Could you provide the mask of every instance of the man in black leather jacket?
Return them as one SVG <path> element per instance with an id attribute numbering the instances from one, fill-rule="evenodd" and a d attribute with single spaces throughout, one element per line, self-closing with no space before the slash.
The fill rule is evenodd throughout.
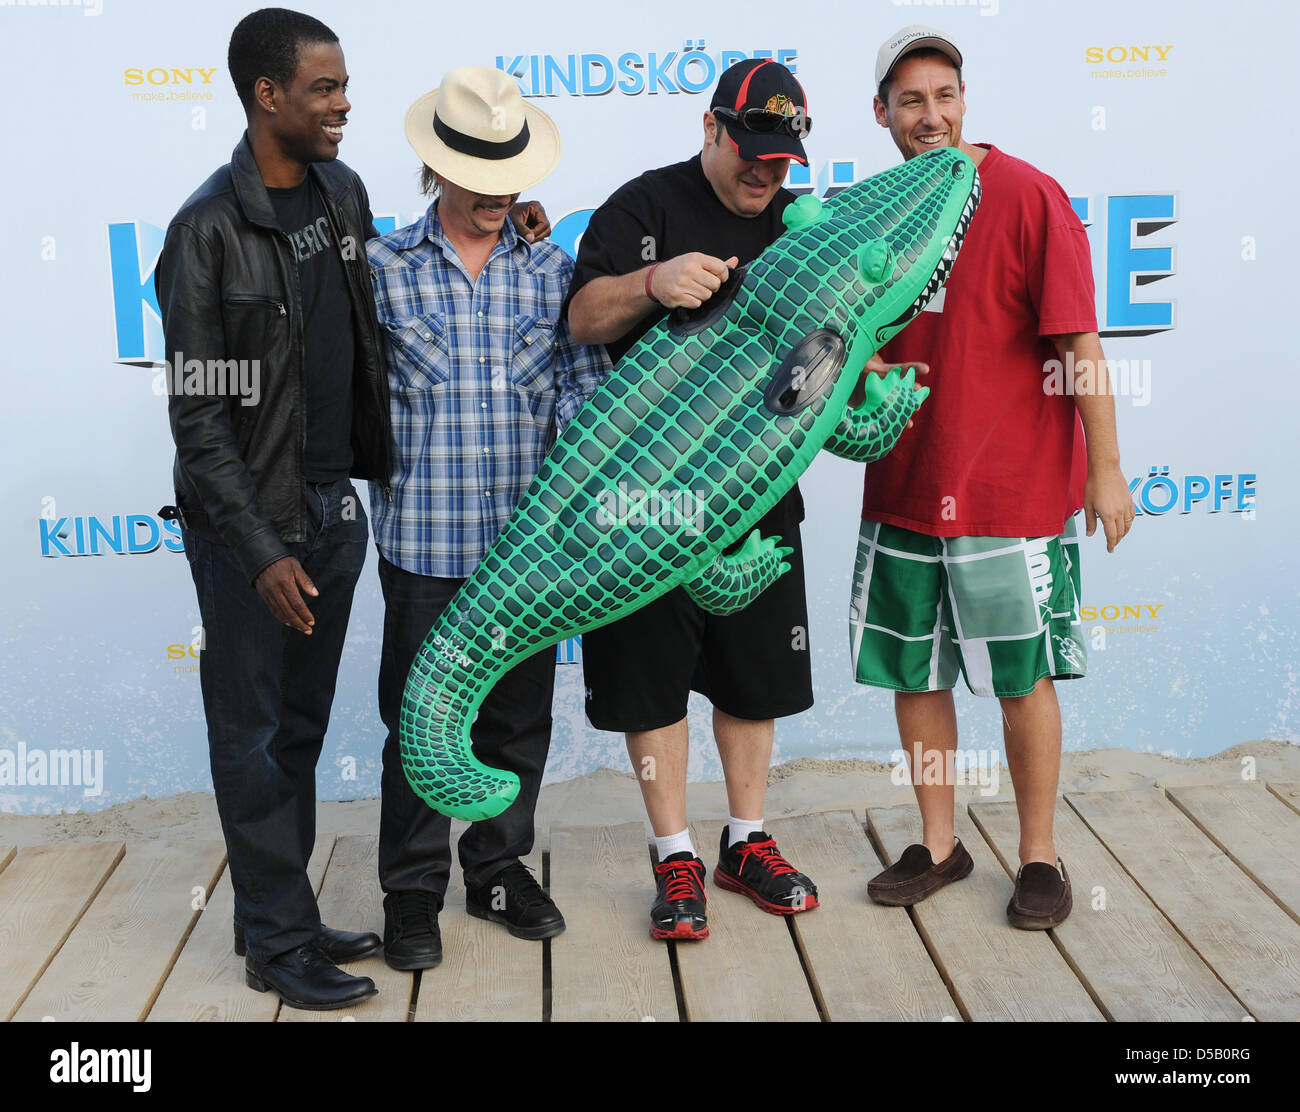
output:
<path id="1" fill-rule="evenodd" d="M 155 278 L 166 339 L 177 505 L 163 513 L 180 519 L 203 622 L 201 677 L 214 784 L 235 895 L 235 950 L 246 955 L 246 981 L 255 990 L 273 989 L 291 1006 L 315 1009 L 347 1007 L 375 994 L 374 982 L 335 967 L 380 948 L 379 937 L 323 928 L 306 866 L 315 841 L 315 770 L 328 720 L 355 585 L 364 563 L 368 539 L 367 517 L 349 475 L 388 484 L 390 449 L 388 392 L 364 247 L 374 230 L 366 192 L 358 176 L 335 159 L 348 111 L 345 62 L 336 35 L 314 18 L 281 9 L 264 9 L 241 20 L 230 39 L 229 68 L 247 115 L 249 128 L 231 158 L 187 200 L 170 224 Z"/>

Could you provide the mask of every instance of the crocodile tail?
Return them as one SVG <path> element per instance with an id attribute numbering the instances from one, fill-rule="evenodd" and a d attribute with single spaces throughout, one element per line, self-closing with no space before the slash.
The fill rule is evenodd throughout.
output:
<path id="1" fill-rule="evenodd" d="M 555 552 L 543 531 L 521 529 L 516 516 L 507 526 L 482 562 L 449 603 L 417 652 L 407 679 L 401 703 L 399 746 L 404 773 L 413 790 L 434 810 L 468 822 L 497 816 L 513 803 L 521 787 L 517 774 L 486 766 L 474 756 L 470 730 L 479 709 L 497 681 L 516 663 L 560 639 L 545 605 L 545 588 L 551 584 L 537 573 L 536 563 Z"/>
<path id="2" fill-rule="evenodd" d="M 517 796 L 521 785 L 515 774 L 486 767 L 473 756 L 469 729 L 489 688 L 474 675 L 480 670 L 448 653 L 441 621 L 426 639 L 415 657 L 402 697 L 400 721 L 399 749 L 406 778 L 413 790 L 434 810 L 468 822 L 493 817 L 505 810 Z"/>

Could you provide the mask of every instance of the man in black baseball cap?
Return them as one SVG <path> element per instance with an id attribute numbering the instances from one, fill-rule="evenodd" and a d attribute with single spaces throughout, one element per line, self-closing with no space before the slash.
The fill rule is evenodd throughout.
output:
<path id="1" fill-rule="evenodd" d="M 802 141 L 812 131 L 803 88 L 786 67 L 766 59 L 751 59 L 733 65 L 721 77 L 710 102 L 710 110 L 723 124 L 726 134 L 740 158 L 749 161 L 794 159 L 806 165 L 807 161 Z"/>
<path id="2" fill-rule="evenodd" d="M 650 931 L 658 939 L 688 940 L 708 937 L 703 863 L 689 834 L 686 811 L 687 699 L 693 689 L 713 703 L 713 728 L 727 785 L 729 812 L 714 872 L 715 884 L 748 895 L 763 911 L 784 916 L 817 907 L 816 885 L 784 859 L 763 827 L 766 779 L 774 742 L 774 719 L 803 712 L 813 703 L 807 635 L 807 615 L 799 525 L 805 513 L 797 486 L 758 523 L 761 533 L 793 548 L 789 571 L 744 610 L 724 617 L 705 613 L 679 588 L 615 624 L 584 634 L 582 647 L 589 719 L 596 728 L 624 732 L 654 833 L 659 863 Z M 615 362 L 672 309 L 691 310 L 726 299 L 735 284 L 722 290 L 735 268 L 748 264 L 784 231 L 782 213 L 794 196 L 782 187 L 791 159 L 806 162 L 802 140 L 812 128 L 804 91 L 787 68 L 769 59 L 740 62 L 723 73 L 703 120 L 703 148 L 687 161 L 649 171 L 618 189 L 594 214 L 582 239 L 567 305 L 571 334 L 579 344 L 603 343 Z"/>

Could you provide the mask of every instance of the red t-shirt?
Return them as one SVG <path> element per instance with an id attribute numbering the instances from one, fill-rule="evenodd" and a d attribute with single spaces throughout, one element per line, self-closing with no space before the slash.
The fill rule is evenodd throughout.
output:
<path id="1" fill-rule="evenodd" d="M 1050 336 L 1096 331 L 1092 266 L 1086 232 L 1058 183 L 1029 164 L 989 146 L 979 166 L 982 197 L 935 312 L 935 302 L 881 351 L 885 362 L 921 361 L 930 364 L 930 395 L 889 456 L 866 467 L 862 516 L 934 536 L 1044 536 L 1060 534 L 1067 519 L 1082 506 L 1087 469 L 1082 427 L 1072 395 L 1044 393 L 1045 362 L 1059 358 Z"/>

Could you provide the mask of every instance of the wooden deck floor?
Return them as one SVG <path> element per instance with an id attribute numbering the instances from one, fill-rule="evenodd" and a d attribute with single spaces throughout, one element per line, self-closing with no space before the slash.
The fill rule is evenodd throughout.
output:
<path id="1" fill-rule="evenodd" d="M 552 829 L 533 861 L 568 920 L 568 931 L 547 943 L 523 942 L 466 915 L 457 876 L 442 915 L 444 965 L 422 974 L 396 973 L 375 957 L 352 966 L 377 980 L 381 995 L 350 1012 L 302 1013 L 246 988 L 231 942 L 232 897 L 221 844 L 164 841 L 75 843 L 0 850 L 0 1016 L 16 1020 L 253 1020 L 293 1022 L 487 1020 L 1145 1020 L 1300 1020 L 1300 782 L 1271 782 L 1067 795 L 1058 803 L 1057 844 L 1072 877 L 1075 909 L 1067 923 L 1052 932 L 1017 932 L 1004 919 L 1016 861 L 1017 821 L 1012 802 L 974 802 L 957 827 L 977 866 L 971 876 L 910 910 L 876 906 L 865 899 L 866 880 L 919 835 L 915 807 L 826 812 L 770 823 L 780 847 L 819 883 L 822 907 L 790 920 L 762 914 L 743 898 L 709 885 L 710 940 L 666 946 L 647 937 L 647 912 L 653 890 L 652 859 L 643 824 Z M 382 930 L 381 898 L 375 871 L 376 836 L 328 836 L 318 842 L 310 869 L 325 920 L 337 928 Z M 711 868 L 721 824 L 695 825 L 696 842 Z"/>

